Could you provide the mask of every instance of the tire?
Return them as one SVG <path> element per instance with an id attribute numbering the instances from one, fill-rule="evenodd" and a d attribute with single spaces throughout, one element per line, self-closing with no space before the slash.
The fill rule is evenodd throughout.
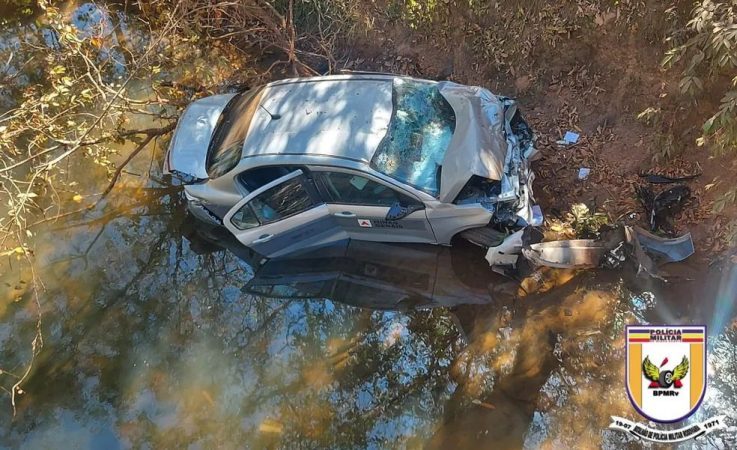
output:
<path id="1" fill-rule="evenodd" d="M 662 371 L 659 376 L 659 380 L 658 380 L 660 387 L 665 388 L 667 388 L 673 385 L 674 381 L 672 379 L 673 372 L 669 370 L 667 371 Z"/>
<path id="2" fill-rule="evenodd" d="M 506 234 L 489 227 L 481 227 L 477 228 L 473 228 L 460 232 L 458 236 L 476 245 L 486 249 L 487 248 L 496 246 L 500 244 L 506 236 Z"/>

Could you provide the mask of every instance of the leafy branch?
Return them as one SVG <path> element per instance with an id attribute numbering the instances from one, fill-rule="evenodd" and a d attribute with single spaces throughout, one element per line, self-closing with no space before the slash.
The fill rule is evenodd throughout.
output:
<path id="1" fill-rule="evenodd" d="M 663 67 L 672 67 L 679 65 L 682 69 L 679 87 L 682 94 L 693 96 L 702 92 L 707 82 L 714 82 L 723 77 L 727 76 L 731 78 L 731 82 L 722 99 L 719 109 L 704 123 L 702 135 L 697 142 L 700 145 L 709 144 L 716 154 L 723 154 L 734 149 L 737 142 L 737 76 L 733 75 L 737 67 L 737 13 L 733 2 L 704 0 L 693 8 L 691 18 L 683 29 L 673 35 L 669 40 L 673 46 L 666 54 L 662 62 Z"/>

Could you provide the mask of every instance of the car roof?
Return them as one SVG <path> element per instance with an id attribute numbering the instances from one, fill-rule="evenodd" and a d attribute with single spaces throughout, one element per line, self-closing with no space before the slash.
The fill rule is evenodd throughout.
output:
<path id="1" fill-rule="evenodd" d="M 392 112 L 392 82 L 395 76 L 382 74 L 363 74 L 355 74 L 282 80 L 265 85 L 259 106 L 254 114 L 243 147 L 242 158 L 269 154 L 316 155 L 340 158 L 368 163 L 388 130 Z"/>

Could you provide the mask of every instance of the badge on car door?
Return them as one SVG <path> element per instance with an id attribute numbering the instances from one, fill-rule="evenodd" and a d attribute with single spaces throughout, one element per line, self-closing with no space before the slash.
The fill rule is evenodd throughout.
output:
<path id="1" fill-rule="evenodd" d="M 373 226 L 370 219 L 358 219 L 358 223 L 360 227 L 362 227 L 369 228 Z"/>

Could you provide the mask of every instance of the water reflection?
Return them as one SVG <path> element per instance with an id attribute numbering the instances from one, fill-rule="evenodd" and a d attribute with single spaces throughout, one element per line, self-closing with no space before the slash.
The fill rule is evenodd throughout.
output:
<path id="1" fill-rule="evenodd" d="M 632 415 L 620 381 L 624 363 L 622 329 L 625 323 L 646 320 L 657 302 L 652 293 L 632 293 L 621 280 L 588 273 L 541 296 L 527 296 L 522 302 L 499 287 L 507 281 L 494 279 L 470 249 L 410 248 L 355 243 L 262 264 L 240 246 L 225 250 L 193 237 L 188 217 L 181 216 L 178 194 L 149 197 L 133 211 L 103 222 L 96 218 L 52 230 L 38 248 L 46 283 L 45 344 L 14 421 L 8 408 L 2 409 L 1 440 L 9 446 L 49 447 L 60 441 L 87 448 L 200 446 L 234 448 L 368 447 L 495 448 L 617 448 L 630 443 L 626 436 L 605 431 L 610 414 Z M 11 304 L 1 317 L 4 357 L 33 325 L 21 302 Z M 716 373 L 734 374 L 733 331 L 711 354 Z M 728 377 L 713 383 L 704 411 L 718 410 L 733 396 Z M 323 284 L 302 290 L 299 282 L 316 278 Z M 364 286 L 393 295 L 365 295 Z"/>
<path id="2" fill-rule="evenodd" d="M 225 232 L 220 231 L 215 240 L 205 238 L 194 229 L 188 236 L 204 252 L 216 249 L 228 249 L 256 269 L 254 276 L 241 288 L 242 292 L 267 297 L 287 299 L 323 298 L 353 306 L 379 310 L 407 310 L 436 307 L 450 307 L 472 304 L 487 304 L 512 298 L 516 293 L 518 283 L 495 273 L 484 262 L 481 250 L 471 245 L 460 245 L 452 248 L 431 245 L 393 244 L 345 240 L 328 246 L 275 259 L 267 260 L 253 254 Z"/>

